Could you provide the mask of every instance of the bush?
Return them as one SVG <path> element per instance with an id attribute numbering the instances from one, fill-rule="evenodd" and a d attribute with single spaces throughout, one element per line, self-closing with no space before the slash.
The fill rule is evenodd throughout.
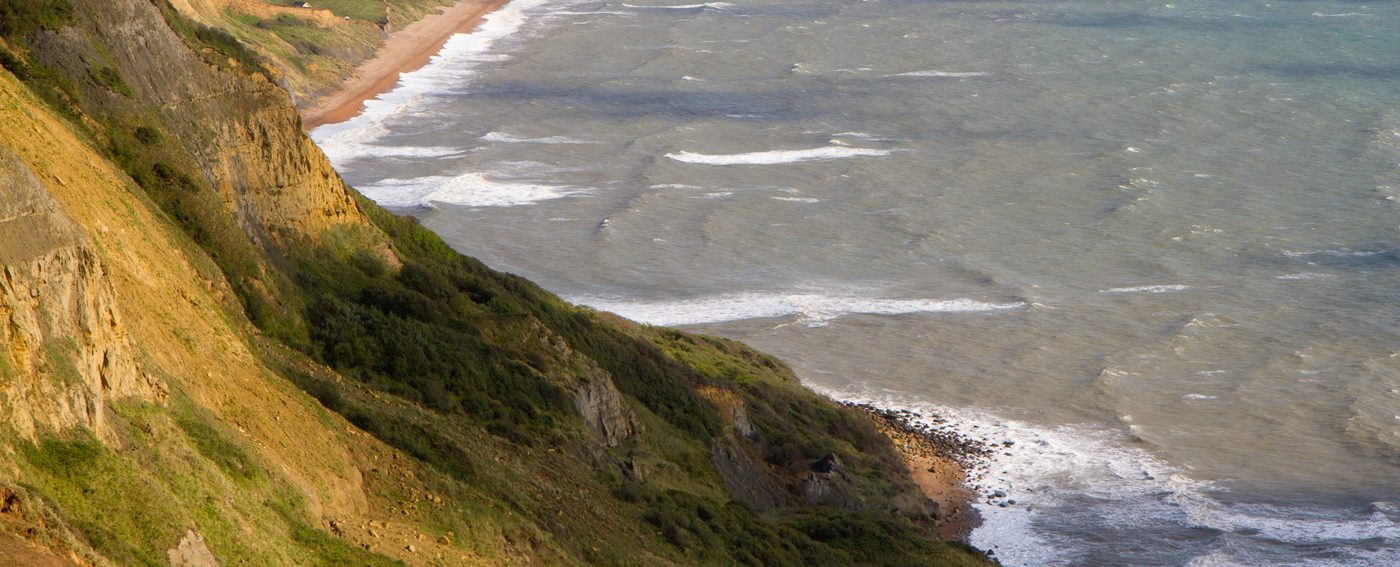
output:
<path id="1" fill-rule="evenodd" d="M 73 8 L 68 0 L 0 0 L 0 36 L 21 40 L 34 31 L 41 29 L 58 29 L 68 24 L 73 18 Z"/>
<path id="2" fill-rule="evenodd" d="M 140 143 L 145 146 L 152 146 L 158 144 L 164 137 L 158 129 L 142 126 L 136 128 L 133 133 L 134 138 Z"/>

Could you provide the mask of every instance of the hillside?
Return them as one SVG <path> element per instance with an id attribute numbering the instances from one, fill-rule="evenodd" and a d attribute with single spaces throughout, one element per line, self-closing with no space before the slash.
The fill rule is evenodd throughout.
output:
<path id="1" fill-rule="evenodd" d="M 262 3 L 207 0 L 0 0 L 0 265 L 0 473 L 0 558 L 39 565 L 866 564 L 985 564 L 976 551 L 932 538 L 939 512 L 912 482 L 900 456 L 866 416 L 806 391 L 782 363 L 735 342 L 642 325 L 570 305 L 529 282 L 462 256 L 412 220 L 382 210 L 347 187 L 303 131 L 286 85 L 315 90 L 325 77 L 291 54 L 244 16 Z M 427 13 L 434 1 L 402 1 L 404 13 Z M 321 49 L 335 42 L 314 36 L 305 45 Z"/>

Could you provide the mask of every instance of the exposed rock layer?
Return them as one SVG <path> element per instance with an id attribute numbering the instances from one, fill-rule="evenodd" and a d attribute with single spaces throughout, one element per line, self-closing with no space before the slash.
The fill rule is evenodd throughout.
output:
<path id="1" fill-rule="evenodd" d="M 37 429 L 63 430 L 72 427 L 85 427 L 105 436 L 105 400 L 109 397 L 138 397 L 152 401 L 163 396 L 160 386 L 137 368 L 132 341 L 117 308 L 113 289 L 90 241 L 68 215 L 63 212 L 28 166 L 5 146 L 0 146 L 0 393 L 0 417 L 23 435 L 32 437 Z"/>

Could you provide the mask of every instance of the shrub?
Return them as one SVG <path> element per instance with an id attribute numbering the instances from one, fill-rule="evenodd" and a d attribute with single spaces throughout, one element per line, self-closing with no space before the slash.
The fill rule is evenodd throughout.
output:
<path id="1" fill-rule="evenodd" d="M 68 0 L 0 0 L 0 35 L 13 39 L 22 39 L 29 34 L 39 29 L 58 29 L 68 24 L 73 18 L 73 8 Z"/>

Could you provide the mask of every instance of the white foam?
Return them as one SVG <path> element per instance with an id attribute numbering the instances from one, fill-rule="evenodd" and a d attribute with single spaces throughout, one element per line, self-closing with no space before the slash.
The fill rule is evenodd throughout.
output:
<path id="1" fill-rule="evenodd" d="M 1175 284 L 1170 284 L 1166 285 L 1153 285 L 1129 287 L 1112 288 L 1099 291 L 1102 293 L 1137 293 L 1141 292 L 1150 293 L 1161 293 L 1185 291 L 1191 289 L 1191 286 Z"/>
<path id="2" fill-rule="evenodd" d="M 968 313 L 1003 311 L 1026 308 L 1026 303 L 995 303 L 964 299 L 937 300 L 933 299 L 888 299 L 814 293 L 751 292 L 673 300 L 644 301 L 602 297 L 571 297 L 571 301 L 614 313 L 645 324 L 668 326 L 705 324 L 732 321 L 796 316 L 800 322 L 813 326 L 820 326 L 832 320 L 851 314 L 891 315 L 921 313 Z"/>
<path id="3" fill-rule="evenodd" d="M 716 155 L 695 153 L 686 151 L 667 153 L 665 157 L 681 162 L 708 165 L 769 165 L 841 159 L 857 157 L 879 157 L 891 154 L 891 150 L 837 146 L 797 150 L 775 150 L 736 154 L 722 154 Z"/>
<path id="4" fill-rule="evenodd" d="M 548 16 L 582 16 L 605 15 L 636 16 L 635 12 L 600 10 L 595 11 L 553 11 L 549 12 Z"/>
<path id="5" fill-rule="evenodd" d="M 374 143 L 390 133 L 385 123 L 396 117 L 411 115 L 419 111 L 422 101 L 430 94 L 448 92 L 461 88 L 467 84 L 479 63 L 502 60 L 502 55 L 489 53 L 498 41 L 520 31 L 528 20 L 530 10 L 555 0 L 513 0 L 500 9 L 485 16 L 481 24 L 471 33 L 458 34 L 449 39 L 438 53 L 422 68 L 401 75 L 395 88 L 366 102 L 361 113 L 348 121 L 322 126 L 309 133 L 338 169 L 358 157 L 388 154 L 392 149 Z"/>
<path id="6" fill-rule="evenodd" d="M 1276 279 L 1285 280 L 1306 280 L 1327 278 L 1334 277 L 1329 274 L 1306 272 L 1298 273 L 1288 274 L 1277 276 Z"/>
<path id="7" fill-rule="evenodd" d="M 1073 553 L 1103 542 L 1066 541 L 1063 535 L 1044 531 L 1071 508 L 1094 502 L 1092 513 L 1074 515 L 1102 525 L 1105 530 L 1124 529 L 1159 530 L 1163 525 L 1211 528 L 1227 532 L 1257 531 L 1260 539 L 1302 544 L 1334 544 L 1339 540 L 1364 541 L 1378 539 L 1393 542 L 1400 531 L 1394 502 L 1377 502 L 1365 515 L 1346 510 L 1325 511 L 1246 504 L 1227 506 L 1209 495 L 1222 489 L 1212 483 L 1197 480 L 1145 450 L 1129 446 L 1123 433 L 1087 426 L 1044 427 L 1005 419 L 978 410 L 954 408 L 913 400 L 901 392 L 839 390 L 807 384 L 832 398 L 890 409 L 908 409 L 927 417 L 917 420 L 934 428 L 941 425 L 928 418 L 935 416 L 947 419 L 957 431 L 983 440 L 996 448 L 996 453 L 972 482 L 981 486 L 984 495 L 1000 490 L 1006 497 L 982 500 L 975 505 L 984 521 L 970 536 L 971 545 L 996 551 L 996 557 L 1006 565 L 1029 566 L 1079 564 Z M 1248 548 L 1212 553 L 1206 548 L 1192 565 L 1251 564 Z M 1387 544 L 1381 551 L 1370 552 L 1350 547 L 1337 547 L 1341 554 L 1393 560 L 1400 552 Z M 1071 532 L 1092 533 L 1092 526 L 1076 525 Z M 1192 399 L 1205 399 L 1209 396 L 1187 395 Z M 1012 499 L 1016 505 L 999 506 Z"/>
<path id="8" fill-rule="evenodd" d="M 1315 17 L 1326 18 L 1353 17 L 1364 17 L 1370 14 L 1356 12 L 1336 13 L 1330 13 L 1332 14 L 1315 12 L 1311 15 Z"/>
<path id="9" fill-rule="evenodd" d="M 587 189 L 569 186 L 560 186 L 494 181 L 479 173 L 467 173 L 459 176 L 433 176 L 410 179 L 388 179 L 359 187 L 361 192 L 382 205 L 392 207 L 432 207 L 438 203 L 477 207 L 493 207 L 523 205 L 585 193 Z"/>
<path id="10" fill-rule="evenodd" d="M 817 203 L 821 202 L 821 199 L 815 198 L 793 197 L 776 197 L 772 197 L 772 200 L 801 203 Z"/>
<path id="11" fill-rule="evenodd" d="M 1374 251 L 1358 251 L 1347 249 L 1324 249 L 1326 250 L 1302 251 L 1282 251 L 1283 255 L 1292 258 L 1298 258 L 1316 255 L 1320 255 L 1343 258 L 1350 257 L 1375 257 L 1390 252 L 1386 250 Z"/>
<path id="12" fill-rule="evenodd" d="M 499 132 L 492 131 L 480 137 L 481 140 L 490 142 L 503 143 L 524 143 L 547 144 L 593 144 L 597 142 L 582 140 L 561 136 L 554 136 L 535 138 L 525 138 Z"/>
<path id="13" fill-rule="evenodd" d="M 925 70 L 923 71 L 917 71 L 887 75 L 887 77 L 923 77 L 946 78 L 962 78 L 988 76 L 988 72 L 954 72 L 935 70 Z"/>
<path id="14" fill-rule="evenodd" d="M 636 5 L 623 3 L 622 6 L 630 9 L 649 10 L 701 10 L 699 9 L 722 10 L 730 8 L 735 5 L 728 2 L 708 2 L 706 3 L 675 5 Z"/>

